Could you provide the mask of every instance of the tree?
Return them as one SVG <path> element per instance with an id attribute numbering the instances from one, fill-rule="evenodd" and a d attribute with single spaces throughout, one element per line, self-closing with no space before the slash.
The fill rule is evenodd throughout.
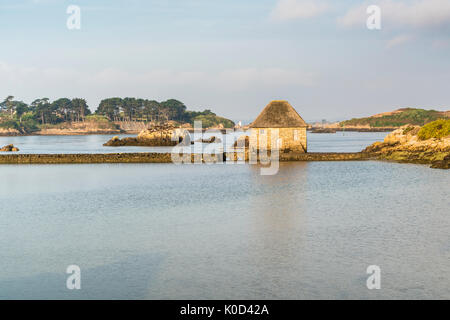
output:
<path id="1" fill-rule="evenodd" d="M 126 97 L 128 98 L 124 98 L 123 101 L 122 110 L 125 116 L 129 121 L 132 121 L 133 120 L 133 116 L 137 113 L 138 107 L 138 102 L 136 98 L 132 98 Z"/>
<path id="2" fill-rule="evenodd" d="M 159 112 L 160 105 L 158 101 L 154 100 L 145 100 L 144 103 L 144 108 L 143 113 L 145 116 L 147 121 L 154 121 L 156 118 Z"/>
<path id="3" fill-rule="evenodd" d="M 44 98 L 40 99 L 37 99 L 33 101 L 31 105 L 31 109 L 38 115 L 42 125 L 46 123 L 46 118 L 49 122 L 50 121 L 52 109 L 48 98 Z"/>
<path id="4" fill-rule="evenodd" d="M 75 120 L 78 121 L 84 121 L 85 117 L 85 116 L 90 114 L 90 112 L 89 108 L 85 99 L 78 98 L 74 98 L 71 102 L 72 109 L 75 114 Z"/>
<path id="5" fill-rule="evenodd" d="M 14 96 L 7 96 L 4 101 L 1 103 L 2 109 L 4 109 L 8 112 L 10 113 L 11 117 L 12 117 L 14 110 L 14 104 L 13 102 Z"/>
<path id="6" fill-rule="evenodd" d="M 73 120 L 73 115 L 72 102 L 70 99 L 66 98 L 61 98 L 57 100 L 55 100 L 52 104 L 52 109 L 56 112 L 56 116 L 64 121 Z"/>
<path id="7" fill-rule="evenodd" d="M 164 112 L 167 118 L 167 120 L 175 120 L 179 121 L 182 120 L 183 114 L 184 114 L 186 110 L 186 106 L 181 102 L 175 99 L 170 99 L 166 101 L 165 101 L 160 104 L 161 108 L 166 112 Z"/>
<path id="8" fill-rule="evenodd" d="M 15 102 L 15 109 L 16 115 L 19 119 L 20 124 L 22 122 L 22 118 L 23 114 L 27 112 L 28 110 L 28 106 L 27 104 L 20 101 L 19 102 Z"/>
<path id="9" fill-rule="evenodd" d="M 96 114 L 97 114 L 105 116 L 111 121 L 117 121 L 120 114 L 120 109 L 122 108 L 123 102 L 121 98 L 109 98 L 101 101 L 98 108 L 97 107 Z"/>

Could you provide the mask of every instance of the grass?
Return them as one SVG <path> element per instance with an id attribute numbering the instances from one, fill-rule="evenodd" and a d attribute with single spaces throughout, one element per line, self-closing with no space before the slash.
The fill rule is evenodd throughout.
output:
<path id="1" fill-rule="evenodd" d="M 422 127 L 418 133 L 418 135 L 419 139 L 423 140 L 427 140 L 433 138 L 440 139 L 445 137 L 450 136 L 450 119 L 440 119 L 427 124 Z"/>
<path id="2" fill-rule="evenodd" d="M 89 115 L 85 117 L 86 121 L 90 121 L 101 122 L 108 123 L 111 121 L 108 118 L 102 115 L 97 115 L 93 114 L 95 115 Z"/>

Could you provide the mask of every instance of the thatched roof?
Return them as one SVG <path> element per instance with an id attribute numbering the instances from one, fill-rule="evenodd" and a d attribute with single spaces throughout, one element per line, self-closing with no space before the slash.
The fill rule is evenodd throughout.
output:
<path id="1" fill-rule="evenodd" d="M 269 103 L 260 114 L 255 121 L 251 123 L 250 128 L 290 128 L 307 127 L 307 124 L 305 122 L 292 106 L 287 101 L 281 100 L 276 100 Z"/>

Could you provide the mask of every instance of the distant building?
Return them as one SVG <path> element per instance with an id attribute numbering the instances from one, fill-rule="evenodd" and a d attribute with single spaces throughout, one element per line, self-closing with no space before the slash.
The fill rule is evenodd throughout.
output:
<path id="1" fill-rule="evenodd" d="M 307 138 L 306 133 L 307 125 L 305 122 L 292 106 L 286 101 L 280 100 L 276 100 L 269 103 L 250 126 L 251 130 L 250 142 L 250 146 L 259 149 L 264 149 L 264 146 L 260 146 L 258 142 L 261 138 L 267 142 L 266 149 L 272 149 L 271 143 L 273 130 L 278 130 L 278 146 L 281 152 L 296 152 L 307 153 Z"/>

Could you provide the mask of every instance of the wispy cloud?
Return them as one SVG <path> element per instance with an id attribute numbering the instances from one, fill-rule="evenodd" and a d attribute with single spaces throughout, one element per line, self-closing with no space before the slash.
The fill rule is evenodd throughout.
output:
<path id="1" fill-rule="evenodd" d="M 53 94 L 65 95 L 69 97 L 78 96 L 86 97 L 94 107 L 99 97 L 116 96 L 137 96 L 146 97 L 150 91 L 154 96 L 171 97 L 175 91 L 181 96 L 195 94 L 196 97 L 201 97 L 205 91 L 212 92 L 221 95 L 228 95 L 238 93 L 245 93 L 251 90 L 263 92 L 285 87 L 307 87 L 316 86 L 318 75 L 296 69 L 270 68 L 253 68 L 225 69 L 221 71 L 192 71 L 157 69 L 134 72 L 125 69 L 113 68 L 107 68 L 95 71 L 79 70 L 71 68 L 49 68 L 27 67 L 0 62 L 0 86 L 3 91 L 31 100 L 42 95 L 52 98 L 57 98 Z M 23 86 L 32 87 L 32 91 L 23 92 Z"/>
<path id="2" fill-rule="evenodd" d="M 314 1 L 310 0 L 279 0 L 276 6 L 273 10 L 270 17 L 274 20 L 281 21 L 299 19 L 304 19 L 311 18 L 315 16 L 319 15 L 325 12 L 329 9 L 329 5 L 326 3 L 318 0 Z"/>
<path id="3" fill-rule="evenodd" d="M 397 36 L 388 41 L 387 46 L 387 48 L 391 48 L 405 44 L 413 40 L 414 38 L 414 36 L 410 35 L 400 35 L 398 36 Z"/>
<path id="4" fill-rule="evenodd" d="M 435 39 L 432 43 L 432 46 L 437 49 L 444 48 L 449 48 L 450 46 L 450 38 L 437 38 L 439 39 Z"/>

